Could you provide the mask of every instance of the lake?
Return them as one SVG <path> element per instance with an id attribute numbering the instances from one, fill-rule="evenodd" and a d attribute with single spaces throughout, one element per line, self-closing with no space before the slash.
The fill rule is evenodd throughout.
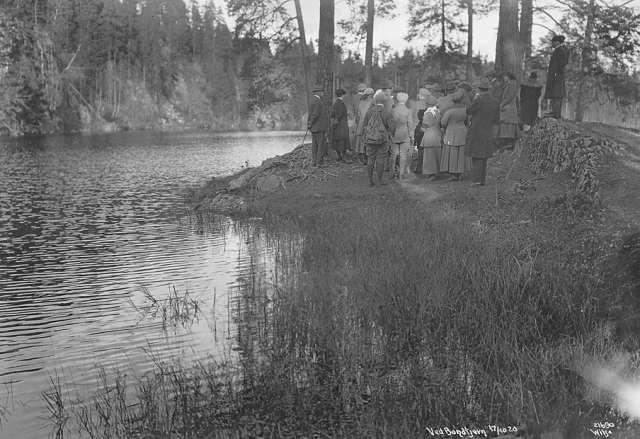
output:
<path id="1" fill-rule="evenodd" d="M 242 232 L 231 220 L 223 219 L 204 230 L 184 214 L 184 191 L 212 177 L 236 172 L 247 160 L 252 167 L 263 160 L 289 151 L 302 141 L 302 133 L 292 132 L 214 134 L 201 132 L 179 133 L 123 133 L 95 136 L 56 136 L 22 139 L 0 139 L 0 437 L 44 438 L 52 431 L 42 393 L 50 388 L 51 379 L 59 379 L 70 393 L 84 394 L 95 389 L 100 366 L 108 372 L 117 369 L 136 377 L 152 368 L 154 359 L 192 361 L 208 358 L 232 362 L 240 349 L 235 330 L 241 318 L 235 290 L 256 267 L 268 274 L 271 249 L 263 238 Z M 151 313 L 153 300 L 166 301 L 170 296 L 189 297 L 198 304 L 194 319 L 170 324 L 157 313 Z"/>

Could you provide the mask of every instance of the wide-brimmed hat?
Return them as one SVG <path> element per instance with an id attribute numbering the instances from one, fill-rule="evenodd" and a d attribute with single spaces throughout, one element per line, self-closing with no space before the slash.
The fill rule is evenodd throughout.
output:
<path id="1" fill-rule="evenodd" d="M 374 94 L 375 93 L 374 89 L 369 87 L 364 90 L 364 95 L 365 95 L 369 96 Z"/>
<path id="2" fill-rule="evenodd" d="M 464 81 L 457 83 L 457 88 L 465 91 L 468 92 L 472 91 L 472 87 L 468 82 Z"/>
<path id="3" fill-rule="evenodd" d="M 474 87 L 480 90 L 489 90 L 491 86 L 489 80 L 486 78 L 480 78 L 482 79 L 478 79 L 474 84 Z"/>
<path id="4" fill-rule="evenodd" d="M 562 43 L 565 41 L 565 37 L 562 35 L 554 35 L 551 40 L 553 42 L 557 42 Z"/>
<path id="5" fill-rule="evenodd" d="M 380 88 L 384 90 L 385 89 L 391 89 L 393 90 L 395 86 L 393 82 L 388 80 L 384 81 L 383 80 L 382 84 Z"/>
<path id="6" fill-rule="evenodd" d="M 463 99 L 465 95 L 463 90 L 459 89 L 450 95 L 452 101 L 456 103 L 459 103 Z"/>
<path id="7" fill-rule="evenodd" d="M 315 92 L 324 91 L 324 86 L 320 84 L 315 84 L 312 89 L 312 92 Z"/>
<path id="8" fill-rule="evenodd" d="M 435 106 L 437 103 L 437 98 L 431 94 L 429 94 L 425 99 L 424 101 L 427 106 Z"/>

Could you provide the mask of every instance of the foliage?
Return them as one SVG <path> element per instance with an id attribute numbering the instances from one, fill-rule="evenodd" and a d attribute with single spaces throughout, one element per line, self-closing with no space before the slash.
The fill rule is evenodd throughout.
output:
<path id="1" fill-rule="evenodd" d="M 352 36 L 354 40 L 358 42 L 363 40 L 366 36 L 367 16 L 367 4 L 366 0 L 346 0 L 346 7 L 349 12 L 349 18 L 338 21 L 338 25 L 347 35 Z M 396 5 L 393 0 L 376 0 L 375 5 L 375 15 L 379 17 L 393 17 Z"/>
<path id="2" fill-rule="evenodd" d="M 446 1 L 444 5 L 444 18 L 441 2 L 437 0 L 411 0 L 408 5 L 409 23 L 409 30 L 406 39 L 410 41 L 417 38 L 433 37 L 435 31 L 440 32 L 440 28 L 443 18 L 445 22 L 445 27 L 449 34 L 467 33 L 466 13 L 467 3 L 468 0 Z M 494 9 L 498 0 L 475 0 L 473 7 L 475 15 L 483 15 Z M 461 43 L 450 37 L 446 40 L 447 50 L 456 50 L 461 47 Z M 464 12 L 464 19 L 462 16 Z"/>
<path id="3" fill-rule="evenodd" d="M 294 50 L 289 37 L 291 21 L 279 2 L 230 1 L 237 25 L 231 32 L 224 22 L 221 11 L 208 1 L 200 7 L 195 1 L 189 9 L 183 0 L 141 1 L 85 0 L 15 0 L 6 2 L 5 12 L 0 19 L 1 54 L 0 131 L 17 135 L 33 132 L 92 130 L 107 124 L 125 128 L 156 128 L 164 119 L 193 126 L 226 129 L 249 127 L 255 111 L 279 104 L 284 108 L 291 97 L 304 92 L 299 69 L 286 69 L 283 61 Z M 293 116 L 303 112 L 305 102 L 294 99 Z M 290 126 L 299 122 L 296 115 L 281 122 Z M 277 23 L 281 23 L 280 34 L 266 32 Z M 185 113 L 175 117 L 171 115 L 177 111 Z"/>
<path id="4" fill-rule="evenodd" d="M 608 140 L 589 136 L 566 123 L 547 117 L 534 127 L 529 134 L 521 138 L 520 142 L 523 148 L 529 152 L 534 169 L 539 172 L 551 171 L 556 172 L 569 171 L 577 185 L 577 190 L 593 202 L 600 202 L 599 191 L 599 184 L 597 173 L 603 157 L 613 154 L 613 146 Z"/>

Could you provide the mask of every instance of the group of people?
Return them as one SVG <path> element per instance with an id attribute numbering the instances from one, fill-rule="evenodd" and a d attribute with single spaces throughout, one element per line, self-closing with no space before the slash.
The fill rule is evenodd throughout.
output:
<path id="1" fill-rule="evenodd" d="M 417 166 L 413 171 L 433 181 L 441 174 L 448 174 L 448 181 L 458 181 L 465 172 L 473 170 L 473 185 L 484 185 L 486 181 L 487 160 L 498 150 L 513 150 L 522 129 L 527 130 L 537 120 L 542 86 L 537 84 L 537 72 L 531 72 L 527 80 L 519 86 L 514 74 L 506 72 L 498 75 L 490 74 L 473 84 L 464 82 L 420 88 L 416 99 L 409 105 L 409 95 L 402 90 L 397 90 L 394 97 L 393 84 L 387 84 L 376 91 L 364 84 L 359 85 L 355 105 L 354 145 L 357 156 L 367 167 L 369 185 L 387 184 L 383 177 L 385 170 L 389 170 L 393 178 L 405 179 L 412 172 L 411 164 L 417 154 Z M 336 99 L 330 111 L 325 111 L 321 94 L 323 87 L 314 87 L 314 95 L 310 106 L 308 127 L 312 134 L 313 165 L 321 165 L 327 152 L 325 140 L 327 132 L 339 160 L 344 160 L 350 141 L 347 107 L 343 99 L 346 92 L 341 88 L 336 91 Z M 552 110 L 549 116 L 560 118 L 564 93 L 564 68 L 568 60 L 568 53 L 563 45 L 564 37 L 556 35 L 551 42 L 554 50 L 549 67 L 544 97 L 550 100 Z"/>

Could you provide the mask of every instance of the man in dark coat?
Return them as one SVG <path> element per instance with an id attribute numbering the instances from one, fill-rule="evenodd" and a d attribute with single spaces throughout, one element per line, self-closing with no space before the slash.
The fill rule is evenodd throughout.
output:
<path id="1" fill-rule="evenodd" d="M 534 124 L 538 117 L 539 103 L 539 98 L 540 100 L 542 86 L 537 83 L 537 73 L 532 71 L 526 83 L 521 84 L 520 92 L 521 114 L 521 120 L 524 130 L 528 130 L 530 126 Z"/>
<path id="2" fill-rule="evenodd" d="M 565 37 L 560 35 L 555 35 L 552 39 L 552 46 L 554 50 L 551 57 L 548 69 L 545 91 L 545 99 L 550 99 L 552 110 L 551 115 L 557 119 L 561 118 L 562 104 L 562 99 L 566 96 L 564 70 L 569 60 L 569 53 L 564 44 Z"/>
<path id="3" fill-rule="evenodd" d="M 344 89 L 340 88 L 336 91 L 337 98 L 333 105 L 331 113 L 331 133 L 332 145 L 338 156 L 338 161 L 344 161 L 343 155 L 348 148 L 349 138 L 348 117 L 347 108 L 343 100 L 343 96 L 347 93 Z"/>
<path id="4" fill-rule="evenodd" d="M 317 84 L 313 89 L 313 96 L 309 107 L 307 128 L 312 134 L 312 162 L 315 167 L 323 164 L 323 159 L 325 154 L 326 140 L 326 136 L 329 126 L 329 117 L 327 109 L 322 98 L 324 88 Z"/>
<path id="5" fill-rule="evenodd" d="M 495 151 L 495 133 L 494 126 L 499 122 L 500 112 L 500 104 L 492 95 L 489 91 L 491 86 L 487 80 L 482 80 L 476 86 L 480 92 L 476 97 L 472 103 L 467 109 L 467 113 L 471 118 L 471 124 L 468 131 L 467 140 L 466 155 L 472 158 L 472 164 L 474 176 L 474 185 L 484 185 L 486 180 L 487 159 L 491 157 Z"/>

